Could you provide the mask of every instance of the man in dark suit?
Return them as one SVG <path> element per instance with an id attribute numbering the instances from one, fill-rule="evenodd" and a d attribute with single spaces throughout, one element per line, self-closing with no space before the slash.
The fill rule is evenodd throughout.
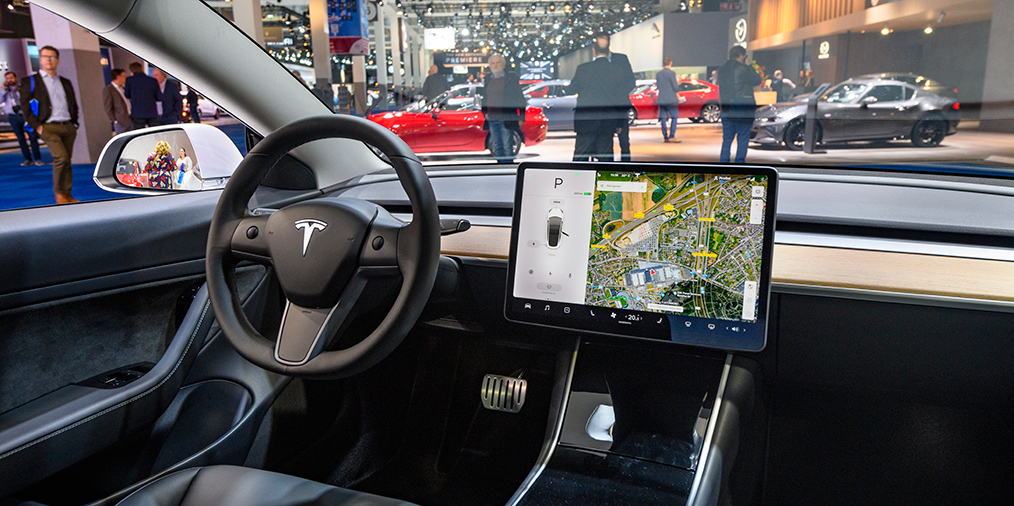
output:
<path id="1" fill-rule="evenodd" d="M 188 87 L 188 91 L 186 97 L 187 104 L 189 112 L 190 121 L 194 123 L 200 123 L 199 98 L 198 94 L 192 87 Z"/>
<path id="2" fill-rule="evenodd" d="M 125 97 L 131 101 L 131 119 L 135 129 L 151 126 L 159 126 L 160 122 L 157 106 L 160 92 L 158 82 L 153 78 L 144 73 L 142 63 L 134 62 L 128 65 L 132 75 L 126 79 L 124 87 Z"/>
<path id="3" fill-rule="evenodd" d="M 152 73 L 159 86 L 159 100 L 157 107 L 160 113 L 160 121 L 162 125 L 179 123 L 182 115 L 182 96 L 180 93 L 180 83 L 175 80 L 170 80 L 165 72 L 160 69 L 155 68 Z"/>
<path id="4" fill-rule="evenodd" d="M 40 72 L 23 79 L 21 85 L 21 109 L 27 122 L 44 140 L 54 159 L 53 175 L 55 200 L 57 204 L 79 202 L 71 196 L 73 177 L 71 163 L 74 142 L 76 138 L 79 111 L 72 83 L 67 79 L 57 75 L 57 69 L 59 62 L 59 51 L 51 46 L 44 46 L 39 51 Z M 38 104 L 33 111 L 33 100 Z"/>
<path id="5" fill-rule="evenodd" d="M 675 73 L 671 70 L 672 62 L 671 57 L 663 57 L 663 64 L 664 68 L 656 74 L 657 102 L 659 118 L 662 130 L 664 142 L 668 143 L 673 142 L 677 143 L 682 142 L 674 137 L 678 119 L 678 108 L 680 101 L 678 90 L 678 81 Z M 671 127 L 667 129 L 671 119 Z"/>
<path id="6" fill-rule="evenodd" d="M 574 124 L 576 134 L 574 161 L 603 160 L 612 160 L 613 149 L 612 142 L 613 135 L 626 123 L 631 105 L 629 94 L 635 83 L 629 63 L 625 56 L 614 64 L 610 59 L 607 35 L 601 35 L 593 45 L 593 60 L 579 65 L 571 82 L 567 89 L 567 94 L 577 94 Z M 599 39 L 604 39 L 605 44 L 598 43 Z"/>
<path id="7" fill-rule="evenodd" d="M 126 79 L 126 74 L 124 70 L 118 68 L 111 71 L 112 82 L 104 88 L 102 94 L 103 106 L 106 113 L 112 124 L 114 134 L 120 134 L 133 128 L 133 123 L 130 114 L 130 107 L 123 91 Z"/>
<path id="8" fill-rule="evenodd" d="M 621 84 L 617 91 L 620 95 L 618 101 L 626 105 L 626 121 L 621 122 L 617 132 L 621 155 L 621 161 L 627 162 L 631 161 L 631 155 L 629 135 L 630 122 L 629 117 L 630 112 L 633 107 L 630 99 L 630 95 L 636 87 L 636 81 L 629 60 L 625 54 L 611 52 L 609 48 L 610 36 L 605 33 L 599 33 L 596 38 L 596 45 L 602 47 L 607 51 L 608 57 Z M 611 153 L 611 137 L 609 141 Z"/>
<path id="9" fill-rule="evenodd" d="M 754 87 L 760 85 L 762 80 L 752 66 L 746 64 L 746 50 L 741 46 L 733 46 L 730 50 L 729 59 L 718 71 L 719 98 L 722 110 L 723 140 L 720 153 L 720 163 L 729 163 L 733 138 L 737 143 L 737 150 L 734 163 L 744 163 L 748 148 L 750 135 L 756 110 L 756 102 L 754 96 Z"/>
<path id="10" fill-rule="evenodd" d="M 506 72 L 506 61 L 500 54 L 493 54 L 488 61 L 491 74 L 481 91 L 482 99 L 481 107 L 489 132 L 493 154 L 499 163 L 512 163 L 514 154 L 514 132 L 523 128 L 527 104 L 522 91 L 517 74 Z"/>

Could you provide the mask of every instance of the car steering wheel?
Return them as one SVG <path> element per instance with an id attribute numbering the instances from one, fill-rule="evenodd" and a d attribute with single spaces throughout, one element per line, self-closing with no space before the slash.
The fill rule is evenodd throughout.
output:
<path id="1" fill-rule="evenodd" d="M 206 253 L 207 286 L 215 316 L 229 342 L 247 360 L 267 370 L 290 376 L 313 378 L 336 378 L 354 375 L 374 365 L 393 351 L 412 328 L 428 300 L 437 273 L 440 251 L 440 225 L 435 196 L 424 169 L 408 145 L 390 131 L 370 121 L 351 116 L 335 115 L 300 119 L 268 135 L 247 154 L 230 179 L 221 196 L 211 222 Z M 360 140 L 380 150 L 390 160 L 410 201 L 414 218 L 406 225 L 375 204 L 355 198 L 318 199 L 292 204 L 269 214 L 252 214 L 248 209 L 248 201 L 270 168 L 292 149 L 309 142 L 329 138 Z M 236 289 L 235 266 L 242 259 L 272 266 L 287 300 L 277 340 L 270 340 L 261 335 L 246 318 Z M 342 324 L 371 276 L 402 276 L 401 287 L 393 306 L 376 329 L 362 341 L 344 350 L 323 351 Z"/>

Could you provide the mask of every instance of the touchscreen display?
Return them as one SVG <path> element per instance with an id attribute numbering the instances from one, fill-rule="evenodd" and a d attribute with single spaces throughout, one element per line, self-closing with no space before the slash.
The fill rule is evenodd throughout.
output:
<path id="1" fill-rule="evenodd" d="M 757 350 L 764 347 L 766 332 L 766 310 L 774 211 L 772 207 L 777 174 L 772 168 L 686 165 L 600 164 L 525 164 L 519 168 L 513 224 L 506 316 L 512 320 L 589 331 L 732 349 Z"/>

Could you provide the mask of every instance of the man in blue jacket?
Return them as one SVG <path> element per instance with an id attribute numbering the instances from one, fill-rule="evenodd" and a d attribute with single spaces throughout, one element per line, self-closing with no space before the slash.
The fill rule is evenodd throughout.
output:
<path id="1" fill-rule="evenodd" d="M 126 79 L 124 87 L 124 94 L 131 102 L 131 118 L 134 130 L 148 126 L 156 126 L 161 125 L 157 108 L 160 93 L 158 81 L 144 73 L 142 63 L 134 62 L 129 65 L 132 75 Z"/>
<path id="2" fill-rule="evenodd" d="M 661 126 L 664 142 L 669 143 L 673 142 L 677 143 L 682 142 L 674 137 L 678 119 L 678 108 L 679 104 L 678 83 L 676 75 L 671 69 L 672 61 L 670 57 L 663 57 L 663 64 L 664 68 L 656 74 L 658 115 Z M 671 125 L 667 132 L 667 127 L 671 119 Z"/>
<path id="3" fill-rule="evenodd" d="M 180 123 L 182 115 L 182 101 L 183 97 L 180 93 L 180 83 L 175 80 L 170 80 L 165 72 L 160 69 L 154 68 L 152 73 L 159 87 L 159 101 L 157 104 L 160 116 L 160 123 L 163 125 Z"/>

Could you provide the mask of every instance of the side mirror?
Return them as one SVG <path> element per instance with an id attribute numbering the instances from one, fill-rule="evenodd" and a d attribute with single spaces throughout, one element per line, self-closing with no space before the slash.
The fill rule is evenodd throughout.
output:
<path id="1" fill-rule="evenodd" d="M 439 115 L 441 111 L 440 107 L 434 107 L 431 113 L 431 117 L 433 120 L 437 120 Z"/>
<path id="2" fill-rule="evenodd" d="M 108 191 L 143 195 L 160 194 L 173 190 L 196 191 L 222 188 L 244 157 L 226 134 L 216 127 L 205 124 L 178 124 L 130 131 L 116 136 L 107 143 L 96 164 L 93 178 L 99 186 Z"/>
<path id="3" fill-rule="evenodd" d="M 865 108 L 866 107 L 867 107 L 871 104 L 875 103 L 879 100 L 875 97 L 871 96 L 866 96 L 868 97 L 864 97 L 861 101 L 861 106 Z"/>

